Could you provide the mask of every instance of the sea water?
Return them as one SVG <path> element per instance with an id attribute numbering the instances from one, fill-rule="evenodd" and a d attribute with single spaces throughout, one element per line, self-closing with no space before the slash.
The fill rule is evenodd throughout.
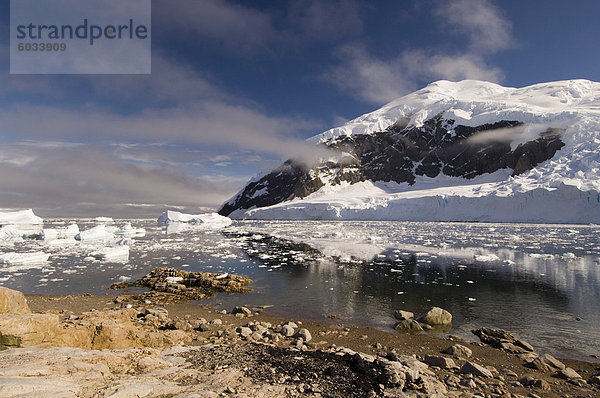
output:
<path id="1" fill-rule="evenodd" d="M 318 221 L 238 221 L 225 230 L 209 231 L 196 228 L 161 228 L 152 220 L 116 220 L 117 226 L 129 222 L 136 228 L 146 228 L 147 236 L 130 240 L 130 259 L 117 262 L 100 261 L 89 257 L 89 253 L 115 242 L 75 242 L 57 245 L 31 240 L 0 244 L 0 252 L 44 251 L 52 255 L 46 263 L 0 267 L 0 284 L 30 294 L 106 293 L 113 282 L 134 281 L 157 267 L 174 267 L 191 271 L 226 272 L 242 274 L 254 280 L 252 293 L 228 295 L 221 294 L 207 301 L 215 307 L 230 310 L 234 305 L 268 306 L 267 314 L 367 326 L 393 332 L 393 313 L 397 308 L 418 313 L 433 305 L 452 312 L 454 329 L 450 332 L 473 341 L 469 330 L 483 326 L 503 328 L 514 332 L 543 352 L 565 357 L 592 360 L 600 353 L 600 227 L 592 225 L 542 225 L 520 224 Z M 77 222 L 82 230 L 93 227 L 95 222 L 87 220 L 52 220 L 48 226 Z"/>

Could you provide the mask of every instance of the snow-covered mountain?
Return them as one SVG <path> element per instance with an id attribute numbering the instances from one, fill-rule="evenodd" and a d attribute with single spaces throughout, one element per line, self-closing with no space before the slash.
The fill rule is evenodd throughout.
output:
<path id="1" fill-rule="evenodd" d="M 582 79 L 538 84 L 522 88 L 509 88 L 488 82 L 467 80 L 459 82 L 440 81 L 391 102 L 380 109 L 310 138 L 309 142 L 329 148 L 331 155 L 311 165 L 291 159 L 268 174 L 254 179 L 220 209 L 220 213 L 235 218 L 272 219 L 338 219 L 373 220 L 466 221 L 600 223 L 600 84 Z"/>

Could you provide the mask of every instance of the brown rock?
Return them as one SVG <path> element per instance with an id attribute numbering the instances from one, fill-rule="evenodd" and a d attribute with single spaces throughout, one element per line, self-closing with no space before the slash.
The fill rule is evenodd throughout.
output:
<path id="1" fill-rule="evenodd" d="M 559 370 L 556 375 L 557 377 L 568 380 L 581 379 L 582 377 L 574 370 L 572 368 L 566 367 L 566 368 Z"/>
<path id="2" fill-rule="evenodd" d="M 475 376 L 490 378 L 494 377 L 493 376 L 491 372 L 491 371 L 480 365 L 476 364 L 472 362 L 467 362 L 461 367 L 460 371 L 461 373 L 465 373 L 472 374 Z"/>
<path id="3" fill-rule="evenodd" d="M 10 348 L 21 347 L 29 347 L 52 341 L 56 336 L 62 332 L 59 323 L 58 315 L 44 314 L 6 314 L 0 316 L 0 347 Z"/>
<path id="4" fill-rule="evenodd" d="M 0 287 L 0 314 L 5 313 L 25 314 L 32 313 L 28 305 L 24 296 L 21 292 L 3 287 Z"/>
<path id="5" fill-rule="evenodd" d="M 450 358 L 434 355 L 426 355 L 424 359 L 424 361 L 427 365 L 432 366 L 436 366 L 442 369 L 451 369 L 456 367 L 456 365 L 454 361 Z"/>
<path id="6" fill-rule="evenodd" d="M 432 307 L 418 317 L 415 321 L 433 326 L 447 326 L 452 324 L 452 315 L 447 311 L 441 308 L 437 307 Z"/>
<path id="7" fill-rule="evenodd" d="M 394 317 L 398 320 L 402 321 L 403 320 L 410 320 L 414 318 L 414 313 L 412 312 L 401 310 L 396 310 L 394 313 Z"/>
<path id="8" fill-rule="evenodd" d="M 405 320 L 398 322 L 394 327 L 395 330 L 401 333 L 418 333 L 423 331 L 423 329 L 419 323 L 413 320 Z"/>
<path id="9" fill-rule="evenodd" d="M 459 344 L 455 344 L 455 345 L 449 347 L 442 352 L 456 357 L 468 358 L 472 356 L 472 350 L 465 346 Z"/>

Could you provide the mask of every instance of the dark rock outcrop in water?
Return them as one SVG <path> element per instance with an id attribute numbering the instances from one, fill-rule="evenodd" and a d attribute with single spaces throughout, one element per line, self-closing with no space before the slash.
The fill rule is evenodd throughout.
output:
<path id="1" fill-rule="evenodd" d="M 455 125 L 455 121 L 438 116 L 425 122 L 422 127 L 407 126 L 399 122 L 382 132 L 338 137 L 327 142 L 327 147 L 340 154 L 335 161 L 329 160 L 310 167 L 291 159 L 262 178 L 252 181 L 235 197 L 223 205 L 219 211 L 220 215 L 228 215 L 235 210 L 269 206 L 292 199 L 306 197 L 328 184 L 335 185 L 344 182 L 355 183 L 368 180 L 414 184 L 418 176 L 436 177 L 442 175 L 471 179 L 480 175 L 510 168 L 513 175 L 518 175 L 553 157 L 564 144 L 560 137 L 561 130 L 550 128 L 536 139 L 520 144 L 513 149 L 507 139 L 494 138 L 494 131 L 509 132 L 524 128 L 523 122 L 504 120 L 474 127 Z"/>
<path id="2" fill-rule="evenodd" d="M 225 274 L 220 274 L 204 272 L 191 272 L 169 268 L 158 268 L 134 283 L 115 283 L 110 288 L 119 289 L 135 286 L 140 286 L 149 288 L 153 292 L 157 292 L 170 294 L 184 298 L 195 300 L 199 300 L 219 292 L 234 293 L 243 293 L 251 291 L 246 287 L 251 284 L 253 280 L 241 276 L 227 273 Z"/>

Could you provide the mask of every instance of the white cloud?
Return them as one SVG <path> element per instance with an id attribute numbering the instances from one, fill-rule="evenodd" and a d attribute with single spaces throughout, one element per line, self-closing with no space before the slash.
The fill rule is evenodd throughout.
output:
<path id="1" fill-rule="evenodd" d="M 340 60 L 340 64 L 330 69 L 323 77 L 340 89 L 351 94 L 357 94 L 364 100 L 378 104 L 384 103 L 392 100 L 416 89 L 418 81 L 427 81 L 443 79 L 456 81 L 467 79 L 476 79 L 497 82 L 501 80 L 503 75 L 500 69 L 486 64 L 482 57 L 472 54 L 461 54 L 455 55 L 437 54 L 424 51 L 406 51 L 394 58 L 383 60 L 369 53 L 364 47 L 357 45 L 343 47 L 337 54 Z"/>
<path id="2" fill-rule="evenodd" d="M 473 79 L 500 82 L 504 76 L 501 69 L 488 64 L 485 59 L 485 55 L 507 48 L 512 45 L 513 41 L 510 31 L 512 25 L 501 15 L 500 10 L 486 0 L 454 0 L 439 2 L 439 7 L 433 12 L 442 24 L 447 24 L 461 34 L 466 35 L 470 45 L 461 52 L 449 53 L 427 49 L 407 49 L 385 58 L 375 55 L 362 44 L 348 44 L 339 48 L 336 54 L 339 62 L 328 70 L 322 77 L 343 91 L 361 98 L 372 103 L 379 104 L 387 102 L 415 90 L 421 82 L 443 79 L 456 81 L 467 79 Z"/>
<path id="3" fill-rule="evenodd" d="M 473 51 L 478 52 L 494 52 L 509 48 L 514 42 L 511 32 L 512 27 L 510 22 L 503 16 L 501 10 L 487 0 L 455 0 L 442 2 L 436 13 L 439 19 L 445 22 L 459 32 L 466 34 L 470 40 Z"/>
<path id="4" fill-rule="evenodd" d="M 205 177 L 192 177 L 172 167 L 146 164 L 133 164 L 123 160 L 110 146 L 49 142 L 23 142 L 19 143 L 3 145 L 0 157 L 2 168 L 0 175 L 0 202 L 6 207 L 37 207 L 50 208 L 54 207 L 73 208 L 85 203 L 106 207 L 130 203 L 142 203 L 158 207 L 167 205 L 216 207 L 238 190 L 246 179 L 222 179 L 218 182 Z M 24 158 L 29 161 L 25 162 L 13 161 Z"/>

